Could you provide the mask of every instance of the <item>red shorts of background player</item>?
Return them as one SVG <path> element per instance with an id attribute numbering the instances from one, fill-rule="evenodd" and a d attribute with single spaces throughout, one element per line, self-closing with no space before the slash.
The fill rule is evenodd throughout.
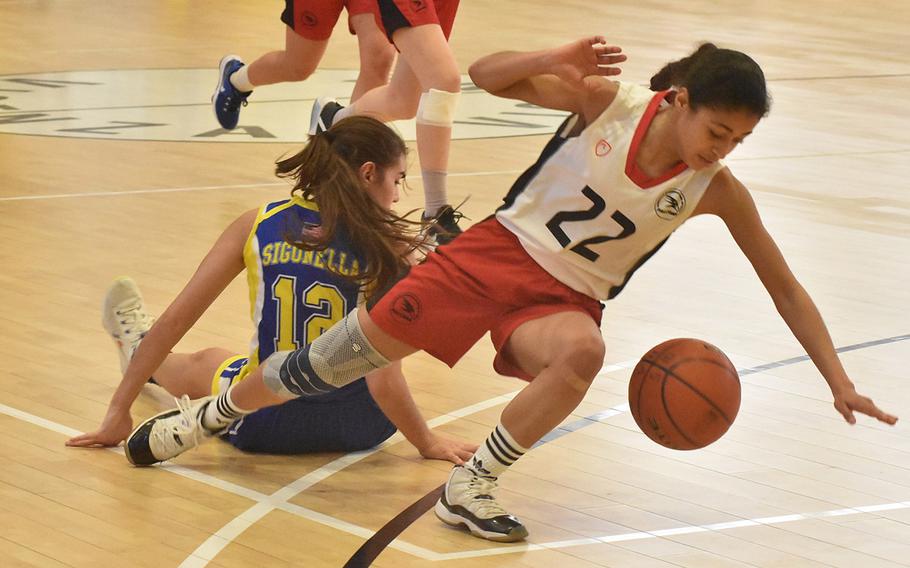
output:
<path id="1" fill-rule="evenodd" d="M 415 27 L 428 24 L 439 24 L 447 40 L 450 35 L 459 3 L 459 0 L 378 0 L 380 23 L 387 36 L 391 41 L 393 33 L 399 29 L 407 27 Z"/>
<path id="2" fill-rule="evenodd" d="M 285 8 L 281 15 L 281 20 L 299 35 L 307 39 L 315 41 L 323 41 L 329 38 L 343 9 L 347 8 L 349 20 L 349 30 L 353 35 L 354 31 L 350 24 L 350 16 L 367 13 L 377 14 L 376 0 L 285 0 Z"/>
<path id="3" fill-rule="evenodd" d="M 500 374 L 529 380 L 534 378 L 500 352 L 511 334 L 524 322 L 559 312 L 576 311 L 588 314 L 600 326 L 603 306 L 596 300 L 572 289 L 558 281 L 530 258 L 514 235 L 492 217 L 468 229 L 450 244 L 439 248 L 368 308 L 371 319 L 385 332 L 408 345 L 425 351 L 452 367 L 488 330 L 497 353 L 493 368 Z"/>

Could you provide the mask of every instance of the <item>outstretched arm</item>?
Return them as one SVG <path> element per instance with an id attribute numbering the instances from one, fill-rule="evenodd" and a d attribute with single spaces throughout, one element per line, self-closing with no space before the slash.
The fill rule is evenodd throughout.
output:
<path id="1" fill-rule="evenodd" d="M 383 412 L 411 444 L 415 446 L 423 457 L 430 459 L 448 460 L 456 464 L 463 464 L 477 449 L 478 445 L 436 435 L 430 429 L 417 408 L 409 390 L 401 366 L 401 361 L 397 361 L 366 376 L 366 381 L 371 394 Z"/>
<path id="2" fill-rule="evenodd" d="M 477 86 L 497 96 L 522 100 L 539 106 L 582 114 L 588 119 L 599 114 L 611 102 L 616 90 L 616 84 L 602 78 L 619 74 L 621 70 L 616 65 L 627 59 L 619 47 L 607 45 L 604 36 L 591 36 L 559 47 L 533 52 L 520 52 L 510 51 L 491 54 L 476 61 L 469 69 L 469 74 Z M 600 109 L 591 111 L 591 105 Z"/>
<path id="3" fill-rule="evenodd" d="M 772 298 L 778 311 L 827 382 L 834 397 L 834 406 L 851 425 L 856 422 L 854 412 L 859 412 L 893 425 L 898 418 L 883 411 L 870 399 L 858 393 L 842 365 L 821 315 L 808 293 L 795 278 L 777 246 L 765 228 L 749 192 L 727 169 L 718 174 L 695 212 L 715 213 L 722 218 L 740 248 L 753 266 L 759 278 Z"/>
<path id="4" fill-rule="evenodd" d="M 69 446 L 115 446 L 127 437 L 133 427 L 129 409 L 147 380 L 163 362 L 172 349 L 226 287 L 243 269 L 242 249 L 256 215 L 256 209 L 241 216 L 228 227 L 216 242 L 186 286 L 150 329 L 131 360 L 117 389 L 111 399 L 106 416 L 98 430 L 77 436 L 65 442 Z"/>

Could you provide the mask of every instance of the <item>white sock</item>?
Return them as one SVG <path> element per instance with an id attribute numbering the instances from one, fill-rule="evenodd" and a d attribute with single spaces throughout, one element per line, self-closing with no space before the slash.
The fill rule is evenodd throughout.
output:
<path id="1" fill-rule="evenodd" d="M 500 422 L 470 460 L 466 463 L 466 467 L 480 476 L 490 478 L 498 478 L 510 466 L 529 450 L 518 444 Z"/>
<path id="2" fill-rule="evenodd" d="M 354 103 L 339 110 L 335 115 L 333 119 L 333 124 L 334 124 L 343 119 L 354 115 L 355 109 Z"/>
<path id="3" fill-rule="evenodd" d="M 436 171 L 422 170 L 422 181 L 425 200 L 425 211 L 427 217 L 432 217 L 437 214 L 442 207 L 448 204 L 447 199 L 447 172 L 443 171 Z"/>
<path id="4" fill-rule="evenodd" d="M 245 93 L 253 91 L 255 87 L 249 80 L 248 75 L 248 66 L 244 65 L 230 76 L 229 79 L 232 85 L 240 91 Z"/>
<path id="5" fill-rule="evenodd" d="M 225 428 L 244 415 L 249 414 L 254 411 L 241 409 L 233 402 L 230 395 L 235 385 L 231 385 L 227 390 L 221 393 L 206 406 L 202 419 L 202 426 L 206 429 L 212 432 L 216 432 Z"/>

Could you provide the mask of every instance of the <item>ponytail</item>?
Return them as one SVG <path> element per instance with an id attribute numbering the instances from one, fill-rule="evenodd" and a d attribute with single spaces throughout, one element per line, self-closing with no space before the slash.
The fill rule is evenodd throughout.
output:
<path id="1" fill-rule="evenodd" d="M 738 51 L 719 48 L 712 43 L 704 43 L 692 54 L 682 59 L 667 64 L 651 78 L 650 85 L 651 90 L 660 91 L 675 87 L 687 89 L 691 108 L 696 109 L 702 106 L 729 109 L 743 109 L 759 117 L 765 116 L 770 110 L 770 97 L 767 90 L 764 74 L 758 64 L 748 56 Z"/>
<path id="2" fill-rule="evenodd" d="M 650 89 L 653 91 L 661 91 L 669 89 L 675 86 L 680 86 L 690 70 L 695 63 L 709 52 L 718 50 L 717 45 L 707 42 L 700 45 L 694 53 L 677 61 L 668 63 L 650 79 Z"/>
<path id="3" fill-rule="evenodd" d="M 318 232 L 300 225 L 289 227 L 285 233 L 285 240 L 294 246 L 307 251 L 323 251 L 340 235 L 360 260 L 359 272 L 352 274 L 333 273 L 358 283 L 368 293 L 389 286 L 409 263 L 408 257 L 415 250 L 423 247 L 425 239 L 420 234 L 421 223 L 410 221 L 385 209 L 373 200 L 359 175 L 359 168 L 366 162 L 374 162 L 380 173 L 397 162 L 407 149 L 402 139 L 388 126 L 372 118 L 357 116 L 341 120 L 325 132 L 311 137 L 309 142 L 299 153 L 276 162 L 276 176 L 295 180 L 291 195 L 299 193 L 302 198 L 317 203 L 321 223 Z"/>

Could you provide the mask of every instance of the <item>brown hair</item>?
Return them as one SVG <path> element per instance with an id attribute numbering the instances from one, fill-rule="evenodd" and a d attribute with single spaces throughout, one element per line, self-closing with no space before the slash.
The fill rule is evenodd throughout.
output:
<path id="1" fill-rule="evenodd" d="M 363 163 L 374 162 L 380 175 L 407 153 L 407 147 L 399 135 L 380 121 L 362 115 L 341 120 L 325 132 L 311 137 L 308 143 L 298 154 L 276 162 L 276 176 L 296 180 L 291 194 L 299 192 L 302 198 L 316 203 L 319 209 L 321 226 L 319 231 L 305 230 L 303 226 L 292 227 L 285 234 L 286 241 L 302 250 L 324 251 L 339 233 L 361 260 L 359 272 L 354 274 L 333 273 L 356 282 L 368 292 L 388 287 L 409 264 L 408 257 L 413 251 L 423 246 L 425 239 L 419 232 L 421 223 L 408 220 L 378 205 L 370 196 L 358 173 Z"/>

